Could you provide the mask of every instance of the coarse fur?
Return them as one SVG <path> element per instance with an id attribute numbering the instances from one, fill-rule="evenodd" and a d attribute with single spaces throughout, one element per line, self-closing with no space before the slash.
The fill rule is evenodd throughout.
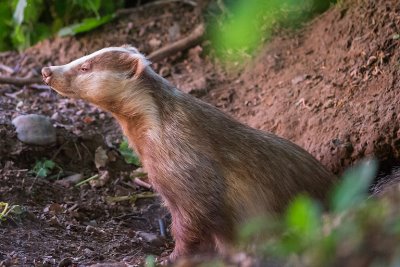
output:
<path id="1" fill-rule="evenodd" d="M 236 239 L 236 229 L 251 217 L 282 211 L 293 197 L 301 192 L 323 200 L 335 179 L 315 158 L 298 146 L 271 133 L 259 131 L 238 122 L 216 108 L 177 89 L 151 69 L 147 60 L 134 47 L 125 47 L 106 48 L 62 66 L 45 67 L 42 71 L 44 81 L 61 94 L 66 96 L 84 99 L 112 113 L 119 122 L 130 143 L 138 153 L 151 182 L 164 201 L 172 216 L 172 231 L 175 241 L 175 248 L 169 259 L 174 260 L 179 257 L 213 247 L 222 253 L 230 249 Z"/>

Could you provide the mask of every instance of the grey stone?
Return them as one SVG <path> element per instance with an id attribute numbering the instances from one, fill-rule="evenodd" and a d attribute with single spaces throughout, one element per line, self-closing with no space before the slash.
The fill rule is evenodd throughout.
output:
<path id="1" fill-rule="evenodd" d="M 162 243 L 162 241 L 156 234 L 144 232 L 138 231 L 137 234 L 140 237 L 146 242 L 151 244 L 154 245 L 161 245 Z"/>
<path id="2" fill-rule="evenodd" d="M 39 145 L 48 145 L 56 142 L 56 132 L 48 117 L 42 115 L 32 114 L 27 115 L 22 115 L 17 117 L 13 119 L 12 123 L 16 128 L 17 136 L 19 140 L 23 142 L 28 144 Z"/>

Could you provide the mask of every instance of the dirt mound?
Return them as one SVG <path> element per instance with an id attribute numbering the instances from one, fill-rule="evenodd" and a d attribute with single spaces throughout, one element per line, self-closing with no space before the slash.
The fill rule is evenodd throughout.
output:
<path id="1" fill-rule="evenodd" d="M 233 82 L 214 90 L 208 95 L 207 99 L 242 121 L 253 127 L 271 131 L 295 142 L 310 152 L 337 174 L 355 160 L 374 155 L 381 160 L 394 161 L 400 158 L 400 82 L 399 78 L 400 36 L 400 6 L 398 0 L 362 1 L 347 1 L 348 3 L 336 6 L 310 23 L 303 31 L 274 39 L 265 48 L 252 64 Z"/>

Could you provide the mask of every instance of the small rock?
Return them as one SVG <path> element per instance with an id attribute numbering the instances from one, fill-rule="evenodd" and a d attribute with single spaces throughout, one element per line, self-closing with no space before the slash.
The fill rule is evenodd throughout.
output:
<path id="1" fill-rule="evenodd" d="M 206 92 L 207 85 L 207 81 L 205 77 L 200 77 L 196 79 L 181 88 L 182 90 L 183 91 L 187 93 L 196 95 L 197 97 L 199 94 L 199 93 L 204 95 L 207 91 Z"/>
<path id="2" fill-rule="evenodd" d="M 98 179 L 94 179 L 89 181 L 90 186 L 94 188 L 99 187 L 101 187 L 105 185 L 109 180 L 110 176 L 108 171 L 99 171 L 99 177 Z"/>
<path id="3" fill-rule="evenodd" d="M 22 115 L 17 117 L 13 119 L 12 123 L 16 128 L 17 136 L 19 140 L 23 142 L 28 144 L 39 145 L 48 145 L 56 142 L 56 133 L 55 129 L 51 123 L 49 118 L 45 116 L 34 114 L 30 114 L 28 115 Z"/>
<path id="4" fill-rule="evenodd" d="M 170 75 L 170 68 L 167 66 L 165 66 L 160 69 L 159 74 L 160 75 L 163 77 L 168 77 L 166 76 Z"/>
<path id="5" fill-rule="evenodd" d="M 43 210 L 43 212 L 52 214 L 53 215 L 59 214 L 63 212 L 64 210 L 62 206 L 60 204 L 56 203 L 54 203 L 47 205 Z"/>
<path id="6" fill-rule="evenodd" d="M 300 75 L 292 79 L 291 83 L 294 85 L 298 84 L 298 83 L 302 82 L 310 77 L 309 75 Z"/>
<path id="7" fill-rule="evenodd" d="M 48 223 L 52 226 L 59 227 L 60 225 L 60 223 L 56 216 L 51 217 L 48 221 Z"/>
<path id="8" fill-rule="evenodd" d="M 324 109 L 326 109 L 334 107 L 334 101 L 331 99 L 329 99 L 324 105 Z"/>
<path id="9" fill-rule="evenodd" d="M 57 112 L 55 112 L 51 117 L 52 120 L 57 121 L 60 117 L 59 113 Z"/>
<path id="10" fill-rule="evenodd" d="M 51 256 L 44 256 L 44 258 L 41 266 L 45 267 L 50 266 L 48 267 L 54 266 L 56 262 L 54 258 Z"/>
<path id="11" fill-rule="evenodd" d="M 149 44 L 153 49 L 157 48 L 161 45 L 161 41 L 159 39 L 153 38 L 151 40 L 150 38 Z"/>
<path id="12" fill-rule="evenodd" d="M 94 159 L 97 170 L 98 169 L 102 167 L 105 167 L 108 161 L 107 151 L 102 147 L 100 146 L 96 149 L 95 154 L 95 159 Z"/>
<path id="13" fill-rule="evenodd" d="M 91 234 L 95 234 L 97 235 L 101 234 L 105 234 L 105 231 L 96 227 L 89 225 L 87 225 L 85 229 L 85 233 Z"/>
<path id="14" fill-rule="evenodd" d="M 85 248 L 83 252 L 84 252 L 85 255 L 90 257 L 94 255 L 94 251 L 88 248 Z"/>
<path id="15" fill-rule="evenodd" d="M 168 30 L 168 35 L 170 43 L 171 42 L 177 40 L 180 36 L 181 35 L 180 32 L 181 30 L 179 24 L 175 22 Z"/>
<path id="16" fill-rule="evenodd" d="M 82 174 L 74 174 L 69 176 L 68 176 L 60 180 L 55 181 L 55 183 L 65 187 L 70 187 L 76 184 L 82 180 L 83 176 Z"/>
<path id="17" fill-rule="evenodd" d="M 139 231 L 138 233 L 137 231 L 138 236 L 140 237 L 146 242 L 150 243 L 150 244 L 159 246 L 162 245 L 163 242 L 162 241 L 156 234 L 144 232 Z"/>
<path id="18" fill-rule="evenodd" d="M 63 259 L 59 262 L 58 267 L 67 267 L 72 265 L 73 263 L 73 262 L 72 258 L 65 258 Z"/>

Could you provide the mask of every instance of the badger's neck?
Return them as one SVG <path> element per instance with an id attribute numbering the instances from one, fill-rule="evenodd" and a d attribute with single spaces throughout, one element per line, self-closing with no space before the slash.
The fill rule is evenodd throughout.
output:
<path id="1" fill-rule="evenodd" d="M 130 142 L 142 160 L 145 160 L 147 152 L 152 149 L 148 147 L 155 144 L 155 140 L 159 139 L 162 134 L 162 117 L 166 116 L 164 107 L 173 104 L 172 98 L 179 93 L 170 83 L 157 74 L 149 67 L 147 67 L 136 82 L 134 82 L 126 88 L 127 94 L 121 102 L 121 107 L 119 107 L 117 112 L 112 112 L 114 117 L 117 119 L 122 128 L 124 133 L 128 138 Z"/>

